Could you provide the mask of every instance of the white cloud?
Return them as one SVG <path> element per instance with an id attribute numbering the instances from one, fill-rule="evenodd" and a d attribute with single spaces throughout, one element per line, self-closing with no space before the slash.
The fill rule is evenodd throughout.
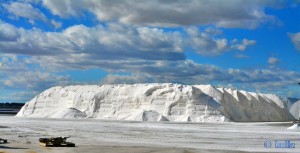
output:
<path id="1" fill-rule="evenodd" d="M 220 1 L 211 0 L 205 1 L 191 0 L 185 1 L 181 0 L 165 1 L 158 0 L 146 1 L 129 0 L 125 1 L 97 0 L 43 0 L 42 5 L 50 10 L 55 19 L 48 19 L 41 11 L 39 0 L 29 0 L 13 2 L 9 1 L 2 5 L 8 12 L 18 18 L 26 18 L 31 24 L 35 24 L 39 19 L 56 28 L 58 32 L 48 32 L 34 28 L 30 30 L 16 27 L 0 20 L 0 88 L 17 89 L 25 89 L 36 92 L 54 85 L 66 85 L 72 83 L 69 76 L 60 76 L 57 72 L 73 69 L 100 69 L 110 73 L 101 83 L 173 82 L 189 84 L 213 83 L 238 85 L 246 88 L 251 87 L 257 89 L 277 87 L 285 87 L 294 83 L 300 76 L 299 72 L 277 69 L 273 67 L 260 70 L 234 69 L 226 69 L 213 65 L 199 64 L 186 59 L 185 51 L 191 49 L 201 56 L 215 56 L 231 51 L 245 51 L 250 46 L 256 44 L 256 40 L 227 38 L 220 27 L 231 28 L 255 28 L 266 22 L 272 22 L 277 19 L 264 11 L 269 7 L 277 7 L 276 3 L 280 6 L 281 2 L 270 0 L 261 1 L 255 0 L 244 0 Z M 76 25 L 63 29 L 60 17 L 65 18 L 79 16 L 84 18 L 86 14 L 93 15 L 103 24 L 92 27 L 81 25 Z M 300 33 L 288 34 L 298 50 L 300 50 Z M 177 28 L 169 30 L 162 28 L 171 26 L 186 27 L 185 29 Z M 278 59 L 272 57 L 267 61 L 271 64 L 277 63 Z M 237 58 L 247 58 L 248 56 L 237 54 Z M 123 72 L 129 75 L 111 75 Z M 203 25 L 208 28 L 202 29 Z"/>
<path id="2" fill-rule="evenodd" d="M 2 54 L 0 57 L 0 63 L 2 63 L 2 66 L 0 68 L 0 88 L 17 89 L 27 89 L 37 91 L 50 87 L 54 85 L 60 85 L 69 84 L 70 80 L 69 76 L 62 76 L 56 75 L 50 72 L 47 72 L 40 67 L 39 66 L 31 57 L 22 56 L 18 56 L 13 54 Z"/>
<path id="3" fill-rule="evenodd" d="M 18 28 L 16 28 L 12 25 L 6 23 L 0 20 L 0 42 L 11 41 L 16 41 L 17 38 L 21 36 L 19 34 L 17 29 Z"/>
<path id="4" fill-rule="evenodd" d="M 91 62 L 102 60 L 138 59 L 149 60 L 182 60 L 186 58 L 182 52 L 182 38 L 178 32 L 165 32 L 162 30 L 157 28 L 129 27 L 116 24 L 108 24 L 107 27 L 100 26 L 92 27 L 87 27 L 82 25 L 78 25 L 70 27 L 61 32 L 44 32 L 38 29 L 29 30 L 19 29 L 12 26 L 6 23 L 0 22 L 0 26 L 5 27 L 1 31 L 2 36 L 0 36 L 0 51 L 6 53 L 11 53 L 27 55 L 46 55 L 54 58 L 55 63 L 55 58 L 64 56 L 65 57 L 72 57 L 71 59 L 62 59 L 66 61 L 74 62 L 73 57 L 79 61 L 74 61 L 81 64 L 81 61 L 85 60 Z M 10 40 L 9 42 L 5 40 Z"/>
<path id="5" fill-rule="evenodd" d="M 251 0 L 241 0 L 223 1 L 209 0 L 205 1 L 193 0 L 183 1 L 185 0 L 163 1 L 159 0 L 143 1 L 128 0 L 124 1 L 98 0 L 44 0 L 43 5 L 49 9 L 54 14 L 62 17 L 75 16 L 79 16 L 84 14 L 84 11 L 88 11 L 92 13 L 101 21 L 118 21 L 122 23 L 133 25 L 160 26 L 167 27 L 171 26 L 202 25 L 207 25 L 211 24 L 222 27 L 230 27 L 255 28 L 262 23 L 269 21 L 273 22 L 275 20 L 273 16 L 266 14 L 264 10 L 267 7 L 273 7 L 282 5 L 285 2 L 268 0 L 263 1 Z"/>
<path id="6" fill-rule="evenodd" d="M 24 102 L 32 98 L 38 93 L 52 86 L 73 84 L 75 83 L 71 81 L 70 76 L 64 75 L 59 75 L 50 71 L 48 71 L 42 68 L 29 56 L 23 56 L 12 54 L 0 54 L 0 62 L 3 65 L 0 67 L 0 101 L 20 102 Z M 1 94 L 2 90 L 4 94 Z"/>
<path id="7" fill-rule="evenodd" d="M 297 82 L 300 76 L 299 72 L 276 69 L 248 70 L 246 69 L 226 69 L 212 65 L 199 64 L 189 60 L 168 61 L 164 60 L 131 60 L 101 60 L 97 63 L 86 63 L 107 71 L 113 73 L 125 72 L 131 75 L 109 75 L 100 82 L 103 83 L 140 83 L 163 82 L 173 82 L 187 84 L 198 84 L 209 83 L 225 85 L 228 84 L 233 84 L 244 89 L 256 89 L 254 90 L 268 89 L 272 92 L 277 93 L 272 89 L 279 88 L 286 87 Z M 61 76 L 40 67 L 39 63 L 42 62 L 35 59 L 38 57 L 27 57 L 3 54 L 0 59 L 0 62 L 3 63 L 3 68 L 0 72 L 0 88 L 13 89 L 25 89 L 29 91 L 40 91 L 55 85 L 67 85 L 73 83 L 68 76 Z M 51 67 L 52 61 L 41 58 L 44 63 Z M 54 63 L 59 63 L 66 66 L 70 66 L 68 62 L 62 61 L 54 61 Z M 78 66 L 79 66 L 79 63 L 73 63 Z M 69 58 L 63 57 L 61 60 Z M 83 65 L 84 67 L 88 67 L 88 65 Z"/>
<path id="8" fill-rule="evenodd" d="M 166 61 L 184 61 L 186 58 L 184 52 L 186 48 L 193 47 L 198 54 L 205 55 L 219 55 L 234 48 L 235 45 L 244 45 L 246 47 L 255 43 L 255 41 L 244 39 L 242 41 L 238 40 L 231 41 L 221 37 L 222 31 L 216 28 L 210 27 L 201 31 L 194 27 L 190 27 L 186 29 L 187 35 L 176 31 L 165 31 L 161 28 L 139 27 L 126 26 L 114 23 L 109 24 L 105 27 L 100 25 L 93 27 L 87 27 L 83 25 L 76 25 L 68 28 L 60 32 L 44 32 L 38 29 L 27 30 L 13 27 L 12 25 L 0 21 L 0 26 L 4 27 L 0 34 L 0 52 L 5 53 L 27 55 L 32 57 L 40 65 L 45 68 L 53 70 L 77 69 L 100 68 L 109 71 L 131 71 L 134 67 L 152 64 L 157 62 Z M 123 66 L 131 67 L 122 69 Z"/>
<path id="9" fill-rule="evenodd" d="M 106 77 L 102 79 L 100 83 L 103 84 L 126 84 L 143 83 L 149 83 L 153 82 L 150 77 L 146 77 L 142 75 L 110 75 L 106 76 Z"/>
<path id="10" fill-rule="evenodd" d="M 1 54 L 0 57 L 0 61 L 2 65 L 0 68 L 2 73 L 15 73 L 21 71 L 25 71 L 27 70 L 27 66 L 25 65 L 29 64 L 25 62 L 26 60 L 24 57 L 21 61 L 17 56 L 18 55 L 10 54 Z"/>
<path id="11" fill-rule="evenodd" d="M 300 32 L 296 33 L 290 33 L 288 34 L 290 38 L 294 45 L 295 45 L 296 49 L 300 51 Z"/>
<path id="12" fill-rule="evenodd" d="M 57 29 L 61 28 L 62 24 L 61 22 L 56 21 L 52 19 L 51 22 L 52 26 L 56 29 Z"/>
<path id="13" fill-rule="evenodd" d="M 224 86 L 230 84 L 240 89 L 249 90 L 256 91 L 254 90 L 267 91 L 273 93 L 279 93 L 278 88 L 287 88 L 287 87 L 295 84 L 299 79 L 300 73 L 293 71 L 284 70 L 276 68 L 260 69 L 262 70 L 256 69 L 253 70 L 249 69 L 226 69 L 210 65 L 199 64 L 192 61 L 187 60 L 182 62 L 168 62 L 158 63 L 151 65 L 145 66 L 135 67 L 135 69 L 131 69 L 132 75 L 109 75 L 100 82 L 103 83 L 140 83 L 163 82 L 168 82 L 188 84 L 212 84 Z"/>
<path id="14" fill-rule="evenodd" d="M 270 57 L 268 60 L 268 63 L 273 65 L 278 63 L 279 61 L 280 60 L 274 57 Z"/>
<path id="15" fill-rule="evenodd" d="M 232 49 L 236 49 L 242 51 L 244 51 L 248 46 L 255 45 L 256 43 L 256 41 L 254 40 L 243 39 L 241 43 L 239 45 L 238 42 L 235 38 L 232 42 L 233 45 L 231 47 Z"/>
<path id="16" fill-rule="evenodd" d="M 5 87 L 17 89 L 16 88 L 22 89 L 26 89 L 39 90 L 51 87 L 52 86 L 61 85 L 65 85 L 70 83 L 70 77 L 68 76 L 57 76 L 53 74 L 45 72 L 25 71 L 27 72 L 22 71 L 18 72 L 17 72 L 12 75 L 7 79 L 2 81 L 2 83 Z"/>
<path id="17" fill-rule="evenodd" d="M 187 45 L 195 43 L 196 47 L 201 48 L 209 53 L 197 52 L 200 54 L 216 55 L 228 51 L 238 44 L 246 46 L 253 45 L 255 41 L 245 39 L 241 40 L 228 40 L 222 37 L 222 31 L 215 29 L 211 29 L 198 30 L 198 28 L 191 27 L 186 29 L 186 35 L 173 31 L 165 32 L 162 28 L 139 27 L 126 26 L 114 23 L 106 26 L 87 27 L 83 25 L 78 25 L 70 27 L 60 32 L 44 32 L 38 29 L 27 30 L 14 27 L 6 23 L 0 22 L 0 26 L 5 27 L 1 32 L 0 47 L 1 55 L 0 62 L 3 63 L 0 74 L 0 83 L 2 87 L 37 90 L 44 89 L 53 85 L 64 84 L 68 84 L 71 82 L 69 76 L 63 76 L 53 73 L 73 69 L 86 69 L 95 68 L 104 70 L 110 74 L 114 74 L 124 72 L 131 74 L 127 76 L 110 75 L 102 81 L 111 83 L 140 82 L 174 82 L 188 84 L 192 84 L 211 83 L 216 82 L 220 84 L 235 84 L 257 88 L 277 86 L 286 86 L 296 81 L 300 77 L 299 73 L 291 71 L 277 70 L 268 69 L 260 70 L 225 69 L 212 65 L 199 64 L 185 58 L 184 50 Z"/>
<path id="18" fill-rule="evenodd" d="M 17 17 L 21 17 L 29 19 L 29 22 L 32 24 L 34 24 L 34 20 L 41 20 L 45 22 L 47 22 L 47 19 L 45 15 L 36 8 L 35 8 L 30 4 L 28 3 L 12 2 L 8 4 L 3 4 L 4 8 L 10 13 L 16 16 Z"/>
<path id="19" fill-rule="evenodd" d="M 243 59 L 250 58 L 249 56 L 242 54 L 236 54 L 235 56 L 236 58 L 240 58 L 242 59 L 245 58 Z"/>
<path id="20" fill-rule="evenodd" d="M 71 15 L 72 16 L 79 16 L 84 10 L 86 6 L 85 7 L 85 2 L 82 0 L 43 0 L 43 5 L 47 7 L 54 15 L 57 15 L 62 17 L 66 17 Z M 95 2 L 96 4 L 96 1 Z"/>
<path id="21" fill-rule="evenodd" d="M 197 29 L 199 28 L 193 27 L 189 27 L 185 29 L 190 38 L 189 46 L 191 46 L 195 49 L 198 54 L 203 55 L 213 55 L 213 56 L 222 54 L 229 51 L 233 50 L 237 50 L 244 51 L 248 46 L 256 44 L 256 41 L 254 40 L 243 39 L 242 41 L 236 39 L 230 40 L 220 37 L 222 33 L 222 31 L 218 29 L 213 29 L 210 27 L 201 31 Z"/>

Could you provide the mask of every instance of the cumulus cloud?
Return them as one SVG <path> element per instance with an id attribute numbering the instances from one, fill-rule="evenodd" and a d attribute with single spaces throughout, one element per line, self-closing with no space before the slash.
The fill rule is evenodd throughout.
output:
<path id="1" fill-rule="evenodd" d="M 226 69 L 212 65 L 200 64 L 190 60 L 167 61 L 165 60 L 118 60 L 113 61 L 109 60 L 101 60 L 97 63 L 84 63 L 102 69 L 112 73 L 100 81 L 103 83 L 140 83 L 163 82 L 168 82 L 188 84 L 201 84 L 205 83 L 226 84 L 232 84 L 247 89 L 251 88 L 256 89 L 261 89 L 275 87 L 285 87 L 298 81 L 300 74 L 296 72 L 278 69 L 246 70 L 248 69 Z M 1 88 L 16 89 L 29 89 L 29 91 L 39 91 L 55 85 L 67 85 L 72 83 L 72 82 L 69 76 L 56 75 L 50 71 L 45 71 L 40 66 L 40 62 L 48 63 L 51 68 L 51 63 L 60 63 L 68 66 L 65 61 L 53 61 L 43 58 L 37 61 L 36 57 L 24 57 L 9 54 L 5 54 L 1 55 L 0 62 L 4 64 L 0 69 L 0 80 Z M 111 75 L 117 72 L 125 72 L 130 75 Z M 75 65 L 80 64 L 74 63 Z"/>
<path id="2" fill-rule="evenodd" d="M 25 57 L 22 60 L 17 57 L 19 56 L 12 54 L 4 54 L 0 55 L 0 61 L 2 66 L 0 67 L 1 73 L 15 73 L 20 71 L 24 71 L 28 70 L 27 65 L 28 64 L 30 64 Z"/>
<path id="3" fill-rule="evenodd" d="M 47 7 L 54 15 L 56 15 L 66 18 L 64 17 L 71 16 L 78 16 L 83 13 L 84 9 L 86 9 L 85 2 L 81 0 L 63 0 L 65 1 L 57 0 L 43 0 L 43 5 Z"/>
<path id="4" fill-rule="evenodd" d="M 294 84 L 299 79 L 300 75 L 298 72 L 279 69 L 278 68 L 260 69 L 225 69 L 217 66 L 204 64 L 200 64 L 190 60 L 186 60 L 184 61 L 169 62 L 165 61 L 163 62 L 149 63 L 145 66 L 119 66 L 123 69 L 132 74 L 128 75 L 109 75 L 101 81 L 104 83 L 132 83 L 136 82 L 140 83 L 163 82 L 171 82 L 187 84 L 217 83 L 220 84 L 233 84 L 242 86 L 246 86 L 258 89 L 277 87 L 281 87 Z"/>
<path id="5" fill-rule="evenodd" d="M 3 82 L 1 83 L 5 86 L 3 87 L 13 88 L 30 89 L 35 90 L 39 90 L 48 88 L 52 86 L 61 85 L 65 85 L 70 83 L 70 77 L 68 76 L 56 76 L 56 75 L 45 72 L 41 72 L 27 71 L 26 72 L 22 71 L 20 72 L 14 73 L 14 75 L 11 75 L 9 79 L 1 81 Z"/>
<path id="6" fill-rule="evenodd" d="M 192 68 L 191 71 L 182 70 L 185 72 L 190 72 L 184 75 L 192 75 L 200 70 L 202 74 L 204 69 L 209 69 L 213 67 L 200 67 L 191 62 L 187 61 L 184 53 L 185 47 L 192 46 L 196 52 L 202 55 L 219 55 L 233 48 L 238 44 L 246 46 L 253 44 L 255 41 L 245 39 L 232 41 L 224 38 L 219 38 L 222 33 L 221 29 L 210 27 L 201 31 L 195 27 L 186 28 L 187 37 L 183 34 L 176 31 L 166 32 L 161 28 L 139 27 L 126 26 L 113 23 L 109 24 L 105 27 L 100 25 L 93 27 L 89 27 L 82 25 L 75 25 L 63 30 L 62 32 L 44 32 L 38 29 L 28 30 L 21 29 L 0 21 L 0 26 L 4 27 L 0 32 L 0 52 L 14 54 L 19 54 L 29 56 L 42 67 L 54 71 L 70 69 L 80 69 L 99 68 L 111 72 L 125 72 L 152 71 L 151 75 L 157 75 L 161 72 L 168 72 L 175 71 L 179 68 L 186 69 Z M 156 68 L 162 65 L 165 65 L 162 69 Z M 170 77 L 175 74 L 169 73 Z M 192 70 L 196 71 L 191 74 Z M 165 66 L 168 69 L 163 69 Z"/>
<path id="7" fill-rule="evenodd" d="M 152 81 L 150 77 L 146 77 L 145 75 L 109 75 L 105 77 L 106 78 L 101 79 L 100 84 L 127 84 L 144 83 L 151 83 L 155 80 L 153 80 Z"/>
<path id="8" fill-rule="evenodd" d="M 66 75 L 60 75 L 47 71 L 40 67 L 38 63 L 31 58 L 33 57 L 27 56 L 23 56 L 12 54 L 0 54 L 0 61 L 1 64 L 0 69 L 0 101 L 19 102 L 26 102 L 23 100 L 28 100 L 43 90 L 52 86 L 73 84 L 75 82 L 72 82 L 70 76 Z"/>
<path id="9" fill-rule="evenodd" d="M 273 65 L 278 63 L 279 61 L 280 60 L 274 57 L 270 57 L 268 60 L 268 63 Z"/>
<path id="10" fill-rule="evenodd" d="M 220 34 L 222 34 L 222 31 L 218 29 L 210 27 L 204 30 L 200 30 L 196 27 L 190 27 L 186 28 L 186 31 L 189 36 L 189 46 L 192 46 L 198 54 L 205 55 L 219 55 L 231 50 L 238 50 L 243 51 L 249 46 L 256 44 L 256 40 L 247 40 L 249 39 L 237 40 L 238 39 L 229 40 L 225 38 L 220 37 Z"/>
<path id="11" fill-rule="evenodd" d="M 16 18 L 25 18 L 33 24 L 38 20 L 60 30 L 47 31 L 48 27 L 44 29 L 33 28 L 29 29 L 19 28 L 0 20 L 0 89 L 25 89 L 34 92 L 40 91 L 54 85 L 66 85 L 72 83 L 70 76 L 58 75 L 62 72 L 72 69 L 101 69 L 109 73 L 100 83 L 135 83 L 158 82 L 173 82 L 187 84 L 199 84 L 206 83 L 229 84 L 251 87 L 257 89 L 273 87 L 285 87 L 295 82 L 300 77 L 298 72 L 276 69 L 272 67 L 260 70 L 234 69 L 226 69 L 214 65 L 202 64 L 186 59 L 185 51 L 193 51 L 202 56 L 216 56 L 231 51 L 245 51 L 251 46 L 256 44 L 256 40 L 227 38 L 220 27 L 231 28 L 255 28 L 266 22 L 272 22 L 277 19 L 265 11 L 268 7 L 279 7 L 285 2 L 269 0 L 262 1 L 256 0 L 246 0 L 220 1 L 210 0 L 206 1 L 190 0 L 185 1 L 181 0 L 155 0 L 147 1 L 131 0 L 125 1 L 97 0 L 42 0 L 28 0 L 24 1 L 9 1 L 1 4 L 3 9 Z M 75 25 L 62 29 L 62 21 L 71 21 L 75 17 L 93 17 L 99 21 L 94 22 L 96 26 Z M 288 34 L 296 47 L 300 50 L 299 33 Z M 236 54 L 238 58 L 245 58 L 249 57 L 242 54 Z M 278 60 L 270 58 L 268 62 L 275 64 Z M 174 26 L 178 28 L 168 28 Z"/>
<path id="12" fill-rule="evenodd" d="M 163 82 L 168 82 L 188 84 L 200 84 L 207 83 L 225 86 L 230 84 L 245 90 L 253 89 L 254 90 L 264 90 L 268 89 L 270 92 L 277 93 L 274 89 L 281 88 L 286 88 L 287 86 L 295 84 L 298 80 L 300 76 L 298 72 L 279 69 L 278 68 L 264 69 L 253 69 L 255 70 L 247 69 L 225 69 L 217 66 L 200 64 L 188 60 L 183 62 L 171 62 L 157 64 L 153 67 L 149 66 L 145 69 L 145 67 L 141 67 L 136 69 L 132 71 L 133 73 L 129 75 L 109 75 L 100 82 L 103 83 L 133 83 L 135 82 L 140 83 Z"/>
<path id="13" fill-rule="evenodd" d="M 107 27 L 100 26 L 92 27 L 87 27 L 83 25 L 78 25 L 70 27 L 61 32 L 44 32 L 38 29 L 27 30 L 16 28 L 6 23 L 0 22 L 0 26 L 2 27 L 0 34 L 0 52 L 21 54 L 28 55 L 45 55 L 58 56 L 63 55 L 71 57 L 76 56 L 81 61 L 80 59 L 99 60 L 107 60 L 134 59 L 157 60 L 181 60 L 185 59 L 185 55 L 182 53 L 181 42 L 182 41 L 179 33 L 175 32 L 165 32 L 161 29 L 153 28 L 137 27 L 139 28 L 122 26 L 117 24 L 108 24 Z"/>
<path id="14" fill-rule="evenodd" d="M 52 26 L 56 29 L 57 29 L 61 28 L 62 24 L 61 22 L 56 21 L 52 19 L 51 22 Z"/>
<path id="15" fill-rule="evenodd" d="M 62 85 L 70 83 L 70 79 L 69 76 L 61 76 L 57 75 L 47 72 L 43 71 L 36 62 L 29 57 L 19 56 L 11 54 L 4 54 L 0 56 L 0 63 L 1 61 L 2 65 L 0 68 L 0 77 L 1 75 L 0 84 L 0 88 L 19 89 L 30 89 L 36 91 L 50 87 L 54 85 L 58 85 L 62 84 Z"/>
<path id="16" fill-rule="evenodd" d="M 175 61 L 159 60 L 101 60 L 96 63 L 85 63 L 86 65 L 97 67 L 112 73 L 100 81 L 102 84 L 107 83 L 140 83 L 163 82 L 168 82 L 188 84 L 198 84 L 209 83 L 226 85 L 227 84 L 233 84 L 242 88 L 245 89 L 253 88 L 258 90 L 267 88 L 272 89 L 272 87 L 285 87 L 298 81 L 300 74 L 296 72 L 278 69 L 246 70 L 248 69 L 226 69 L 212 65 L 200 64 L 190 60 L 179 60 Z M 29 89 L 29 91 L 39 91 L 55 85 L 67 85 L 71 83 L 69 76 L 64 76 L 56 75 L 50 71 L 44 71 L 40 66 L 40 62 L 43 62 L 51 67 L 53 63 L 60 63 L 68 66 L 64 60 L 68 58 L 60 58 L 61 61 L 52 61 L 39 57 L 26 57 L 7 54 L 1 55 L 0 62 L 4 64 L 0 69 L 0 80 L 1 88 L 16 89 Z M 127 72 L 129 75 L 112 75 L 113 73 L 117 73 L 119 72 Z M 79 66 L 78 62 L 73 64 Z M 84 62 L 88 62 L 88 60 L 84 60 Z M 37 58 L 41 58 L 40 60 L 35 59 Z M 80 58 L 74 60 L 80 60 Z"/>
<path id="17" fill-rule="evenodd" d="M 9 24 L 0 21 L 0 26 L 4 27 L 0 32 L 0 52 L 4 53 L 0 59 L 1 67 L 0 78 L 0 83 L 2 87 L 9 88 L 30 89 L 36 91 L 55 85 L 64 85 L 72 83 L 69 76 L 65 76 L 57 75 L 52 72 L 62 71 L 70 69 L 81 69 L 98 68 L 106 71 L 111 74 L 116 73 L 125 72 L 131 75 L 109 75 L 101 81 L 104 83 L 171 82 L 190 84 L 212 83 L 215 82 L 222 84 L 238 84 L 251 86 L 254 88 L 261 88 L 265 85 L 272 86 L 283 86 L 291 83 L 299 78 L 299 74 L 292 71 L 252 70 L 230 69 L 225 69 L 213 65 L 199 64 L 185 58 L 184 50 L 188 43 L 194 44 L 195 48 L 203 50 L 198 52 L 200 55 L 218 55 L 235 48 L 238 50 L 245 50 L 247 46 L 255 44 L 255 41 L 246 39 L 240 40 L 229 40 L 222 37 L 222 30 L 210 27 L 203 30 L 193 27 L 189 27 L 185 29 L 186 35 L 175 31 L 169 31 L 167 32 L 160 28 L 126 26 L 114 23 L 107 24 L 105 27 L 100 25 L 93 27 L 89 27 L 82 25 L 78 25 L 72 26 L 60 32 L 44 32 L 38 29 L 26 30 L 21 28 L 17 28 Z M 260 87 L 258 85 L 263 83 L 264 85 Z M 241 48 L 235 46 L 246 46 Z"/>
<path id="18" fill-rule="evenodd" d="M 235 57 L 238 58 L 242 59 L 251 58 L 249 56 L 242 54 L 236 54 Z"/>
<path id="19" fill-rule="evenodd" d="M 29 3 L 12 2 L 8 4 L 3 4 L 4 7 L 8 12 L 12 14 L 16 17 L 21 17 L 29 19 L 29 22 L 33 24 L 34 24 L 34 20 L 41 20 L 45 22 L 47 22 L 47 19 L 45 15 L 36 8 L 35 8 Z"/>
<path id="20" fill-rule="evenodd" d="M 4 42 L 15 41 L 20 37 L 18 30 L 13 25 L 9 24 L 6 23 L 0 20 L 0 42 Z"/>
<path id="21" fill-rule="evenodd" d="M 16 19 L 21 18 L 19 17 L 28 19 L 28 22 L 32 24 L 33 26 L 35 23 L 35 21 L 39 20 L 44 22 L 47 26 L 50 25 L 51 25 L 55 28 L 53 29 L 57 29 L 61 28 L 62 24 L 62 23 L 53 19 L 48 19 L 45 14 L 41 12 L 38 8 L 33 6 L 32 4 L 38 5 L 40 0 L 29 1 L 27 0 L 28 1 L 13 2 L 3 3 L 2 5 L 5 10 L 11 15 L 12 15 L 11 18 Z"/>
<path id="22" fill-rule="evenodd" d="M 48 32 L 41 32 L 43 31 L 37 29 L 29 30 L 25 30 L 22 28 L 17 28 L 9 24 L 0 21 L 0 27 L 2 28 L 0 31 L 0 52 L 8 53 L 12 54 L 13 53 L 17 54 L 30 55 L 42 55 L 57 54 L 61 53 L 66 52 L 73 48 L 77 47 L 60 34 Z"/>
<path id="23" fill-rule="evenodd" d="M 273 7 L 282 5 L 283 2 L 267 0 L 266 1 L 248 0 L 219 1 L 211 0 L 205 1 L 191 0 L 185 1 L 181 0 L 169 1 L 154 0 L 148 1 L 143 1 L 129 0 L 125 1 L 95 0 L 66 0 L 62 1 L 58 0 L 44 0 L 43 5 L 49 9 L 53 14 L 65 18 L 69 16 L 79 16 L 84 14 L 84 11 L 88 11 L 92 13 L 101 21 L 118 21 L 122 23 L 133 25 L 157 26 L 170 27 L 168 26 L 205 25 L 213 24 L 222 27 L 227 27 L 231 28 L 235 27 L 250 28 L 254 28 L 267 21 L 274 21 L 274 17 L 268 14 L 263 10 L 267 7 Z"/>
<path id="24" fill-rule="evenodd" d="M 296 49 L 300 51 L 300 32 L 296 33 L 290 33 L 288 34 L 290 38 L 294 45 L 295 45 Z"/>
<path id="25" fill-rule="evenodd" d="M 256 43 L 256 41 L 254 40 L 243 39 L 241 43 L 239 43 L 237 39 L 233 39 L 235 40 L 232 40 L 232 44 L 231 49 L 236 49 L 242 51 L 244 51 L 248 46 L 255 45 Z"/>

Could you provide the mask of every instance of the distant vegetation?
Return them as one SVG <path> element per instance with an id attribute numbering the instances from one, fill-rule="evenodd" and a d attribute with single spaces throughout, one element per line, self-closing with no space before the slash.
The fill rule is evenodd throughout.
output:
<path id="1" fill-rule="evenodd" d="M 25 104 L 23 103 L 0 103 L 0 110 L 3 109 L 21 109 L 21 107 Z"/>

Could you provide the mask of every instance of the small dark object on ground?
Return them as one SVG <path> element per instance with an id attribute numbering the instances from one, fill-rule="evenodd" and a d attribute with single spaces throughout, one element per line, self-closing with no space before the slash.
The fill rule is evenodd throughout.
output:
<path id="1" fill-rule="evenodd" d="M 300 116 L 298 120 L 296 119 L 292 122 L 295 124 L 296 123 L 300 123 Z"/>
<path id="2" fill-rule="evenodd" d="M 71 142 L 66 142 L 66 139 L 70 137 L 56 137 L 54 138 L 39 138 L 40 145 L 46 147 L 75 147 L 75 144 Z"/>
<path id="3" fill-rule="evenodd" d="M 7 140 L 5 139 L 0 138 L 0 144 L 8 143 L 7 142 Z"/>
<path id="4" fill-rule="evenodd" d="M 298 120 L 294 120 L 293 122 L 294 124 L 298 123 L 299 125 L 300 121 Z"/>

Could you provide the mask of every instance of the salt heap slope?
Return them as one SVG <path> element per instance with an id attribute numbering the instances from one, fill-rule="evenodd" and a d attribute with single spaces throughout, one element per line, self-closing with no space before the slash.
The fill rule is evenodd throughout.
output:
<path id="1" fill-rule="evenodd" d="M 294 117 L 294 118 L 299 119 L 300 117 L 300 99 L 294 98 L 288 98 L 288 106 L 289 110 Z"/>
<path id="2" fill-rule="evenodd" d="M 274 95 L 259 94 L 242 91 L 220 88 L 218 89 L 210 85 L 193 85 L 195 86 L 176 84 L 165 84 L 160 84 L 104 85 L 100 86 L 92 85 L 58 87 L 53 87 L 43 92 L 25 104 L 17 115 L 19 117 L 36 117 L 59 118 L 85 118 L 108 119 L 126 120 L 147 121 L 167 121 L 200 122 L 211 122 L 238 121 L 285 121 L 294 119 L 287 109 L 286 103 L 278 97 Z"/>

